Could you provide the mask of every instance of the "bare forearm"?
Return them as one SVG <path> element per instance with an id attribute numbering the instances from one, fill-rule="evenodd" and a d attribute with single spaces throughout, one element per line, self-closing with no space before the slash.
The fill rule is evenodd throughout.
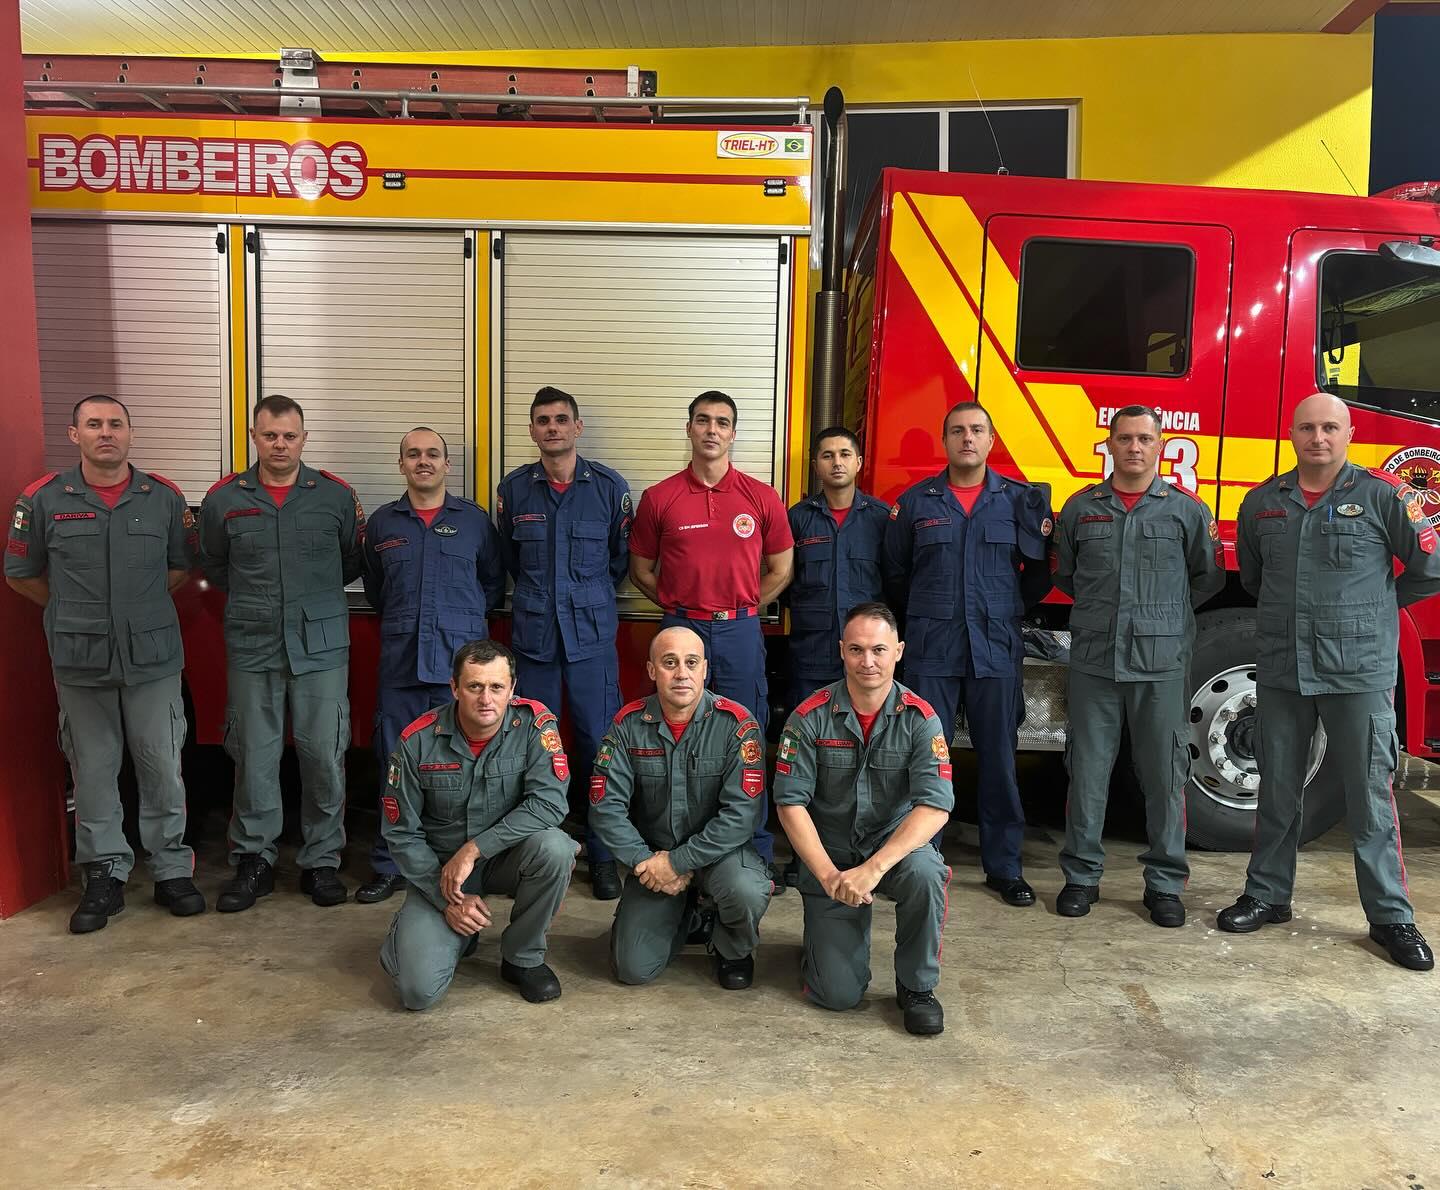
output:
<path id="1" fill-rule="evenodd" d="M 6 581 L 10 587 L 23 597 L 43 608 L 48 604 L 50 593 L 47 576 L 41 576 L 33 578 L 23 578 L 7 577 Z"/>
<path id="2" fill-rule="evenodd" d="M 825 849 L 807 809 L 801 806 L 782 805 L 777 807 L 780 823 L 795 854 L 815 878 L 822 881 L 838 869 Z"/>
<path id="3" fill-rule="evenodd" d="M 189 571 L 181 569 L 173 569 L 167 572 L 167 591 L 172 593 L 184 586 L 189 580 L 190 575 Z"/>
<path id="4" fill-rule="evenodd" d="M 773 602 L 790 584 L 793 573 L 793 568 L 789 568 L 782 571 L 768 571 L 762 574 L 760 580 L 759 601 L 762 606 Z"/>
<path id="5" fill-rule="evenodd" d="M 868 862 L 878 868 L 882 874 L 888 871 L 907 855 L 929 842 L 948 820 L 949 812 L 928 806 L 919 806 L 912 810 L 895 830 L 885 844 L 873 854 Z"/>
<path id="6" fill-rule="evenodd" d="M 630 556 L 629 573 L 632 584 L 647 598 L 658 605 L 658 566 L 655 561 L 640 558 L 633 554 Z"/>

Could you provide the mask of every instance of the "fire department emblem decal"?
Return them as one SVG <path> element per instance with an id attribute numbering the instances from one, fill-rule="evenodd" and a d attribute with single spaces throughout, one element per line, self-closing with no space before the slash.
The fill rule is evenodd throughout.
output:
<path id="1" fill-rule="evenodd" d="M 541 743 L 549 753 L 559 753 L 562 749 L 562 743 L 561 738 L 555 730 L 551 729 L 547 729 L 541 733 Z"/>
<path id="2" fill-rule="evenodd" d="M 733 519 L 732 526 L 735 534 L 742 539 L 747 539 L 754 534 L 756 526 L 754 518 L 748 514 L 740 513 Z"/>
<path id="3" fill-rule="evenodd" d="M 743 764 L 753 766 L 760 762 L 762 754 L 759 742 L 754 739 L 747 739 L 741 744 L 740 753 Z"/>
<path id="4" fill-rule="evenodd" d="M 932 737 L 931 744 L 932 753 L 939 762 L 949 762 L 950 756 L 947 743 L 943 735 L 937 735 Z"/>
<path id="5" fill-rule="evenodd" d="M 1433 527 L 1440 526 L 1440 451 L 1426 445 L 1401 449 L 1385 461 L 1382 469 L 1401 478 L 1414 489 L 1414 497 L 1407 500 L 1408 510 L 1413 521 Z"/>

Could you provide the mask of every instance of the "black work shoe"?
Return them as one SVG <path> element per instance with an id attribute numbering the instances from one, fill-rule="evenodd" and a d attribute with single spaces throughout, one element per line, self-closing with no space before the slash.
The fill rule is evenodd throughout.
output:
<path id="1" fill-rule="evenodd" d="M 251 909 L 258 898 L 272 894 L 274 887 L 274 872 L 270 863 L 260 856 L 247 855 L 240 858 L 235 876 L 223 885 L 216 902 L 216 911 L 221 912 L 238 912 Z"/>
<path id="2" fill-rule="evenodd" d="M 1036 898 L 1033 889 L 1023 878 L 1003 878 L 986 875 L 985 882 L 987 887 L 998 892 L 1005 903 L 1017 907 L 1026 907 L 1035 905 Z"/>
<path id="3" fill-rule="evenodd" d="M 204 897 L 189 877 L 179 877 L 156 882 L 154 888 L 154 900 L 156 904 L 169 909 L 172 915 L 180 917 L 204 913 L 207 907 Z"/>
<path id="4" fill-rule="evenodd" d="M 372 874 L 371 879 L 359 887 L 354 894 L 357 903 L 368 904 L 381 903 L 405 886 L 405 880 L 398 872 L 386 874 L 377 872 Z"/>
<path id="5" fill-rule="evenodd" d="M 1290 904 L 1270 905 L 1248 894 L 1242 894 L 1233 905 L 1217 913 L 1216 922 L 1220 930 L 1233 933 L 1249 933 L 1259 930 L 1264 924 L 1290 922 L 1292 915 Z"/>
<path id="6" fill-rule="evenodd" d="M 124 910 L 124 882 L 109 875 L 111 869 L 108 863 L 88 864 L 85 886 L 80 902 L 69 920 L 69 932 L 76 934 L 88 933 L 102 929 L 107 925 L 109 918 Z"/>
<path id="7" fill-rule="evenodd" d="M 1090 906 L 1100 899 L 1099 885 L 1085 885 L 1067 882 L 1057 896 L 1055 904 L 1056 914 L 1069 917 L 1081 917 L 1090 913 Z"/>
<path id="8" fill-rule="evenodd" d="M 541 1003 L 557 999 L 561 994 L 561 986 L 553 971 L 545 963 L 535 967 L 523 968 L 502 960 L 501 975 L 503 980 L 517 986 L 526 1002 Z"/>
<path id="9" fill-rule="evenodd" d="M 621 885 L 617 865 L 614 861 L 591 861 L 590 867 L 593 899 L 608 901 L 619 899 L 621 893 Z"/>
<path id="10" fill-rule="evenodd" d="M 1413 923 L 1370 924 L 1369 937 L 1384 948 L 1395 963 L 1410 970 L 1428 971 L 1434 968 L 1434 958 L 1432 950 Z"/>
<path id="11" fill-rule="evenodd" d="M 716 978 L 719 986 L 727 990 L 742 990 L 750 987 L 753 980 L 754 968 L 753 954 L 736 959 L 728 959 L 716 953 Z"/>
<path id="12" fill-rule="evenodd" d="M 897 1005 L 903 1010 L 905 1030 L 912 1035 L 933 1035 L 943 1032 L 943 1008 L 932 991 L 920 992 L 913 991 L 896 981 Z"/>
<path id="13" fill-rule="evenodd" d="M 777 897 L 784 894 L 787 889 L 787 883 L 783 873 L 773 862 L 766 865 L 766 873 L 771 883 L 771 897 Z"/>
<path id="14" fill-rule="evenodd" d="M 300 892 L 309 895 L 316 906 L 329 907 L 345 903 L 349 898 L 349 889 L 338 877 L 338 869 L 331 867 L 318 867 L 302 871 L 300 882 Z"/>
<path id="15" fill-rule="evenodd" d="M 1156 891 L 1147 888 L 1143 897 L 1143 904 L 1150 912 L 1151 921 L 1158 926 L 1169 928 L 1176 928 L 1184 925 L 1186 918 L 1186 910 L 1179 896 L 1175 894 Z"/>
<path id="16" fill-rule="evenodd" d="M 696 908 L 686 940 L 686 945 L 709 945 L 717 919 L 717 913 L 714 907 L 707 904 L 706 908 Z"/>
<path id="17" fill-rule="evenodd" d="M 793 858 L 784 865 L 781 882 L 788 888 L 798 887 L 800 879 L 801 863 L 797 858 Z"/>

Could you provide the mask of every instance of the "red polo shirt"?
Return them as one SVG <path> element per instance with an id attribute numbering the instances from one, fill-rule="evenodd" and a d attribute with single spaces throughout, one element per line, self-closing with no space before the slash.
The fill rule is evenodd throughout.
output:
<path id="1" fill-rule="evenodd" d="M 630 532 L 630 551 L 641 557 L 659 561 L 658 593 L 663 607 L 710 612 L 758 605 L 761 556 L 780 553 L 794 545 L 785 507 L 775 489 L 740 472 L 733 464 L 715 487 L 707 488 L 689 467 L 644 491 Z"/>

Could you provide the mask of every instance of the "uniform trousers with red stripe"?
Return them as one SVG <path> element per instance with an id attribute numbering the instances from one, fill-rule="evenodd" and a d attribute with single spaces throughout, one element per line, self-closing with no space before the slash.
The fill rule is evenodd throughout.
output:
<path id="1" fill-rule="evenodd" d="M 1257 826 L 1245 892 L 1270 905 L 1290 904 L 1294 889 L 1304 789 L 1309 764 L 1311 740 L 1318 723 L 1326 729 L 1326 765 L 1333 765 L 1344 793 L 1359 895 L 1368 920 L 1373 924 L 1410 923 L 1415 919 L 1408 893 L 1392 780 L 1398 764 L 1398 739 L 1391 691 L 1307 695 L 1264 685 L 1257 687 L 1256 756 L 1260 774 Z"/>

